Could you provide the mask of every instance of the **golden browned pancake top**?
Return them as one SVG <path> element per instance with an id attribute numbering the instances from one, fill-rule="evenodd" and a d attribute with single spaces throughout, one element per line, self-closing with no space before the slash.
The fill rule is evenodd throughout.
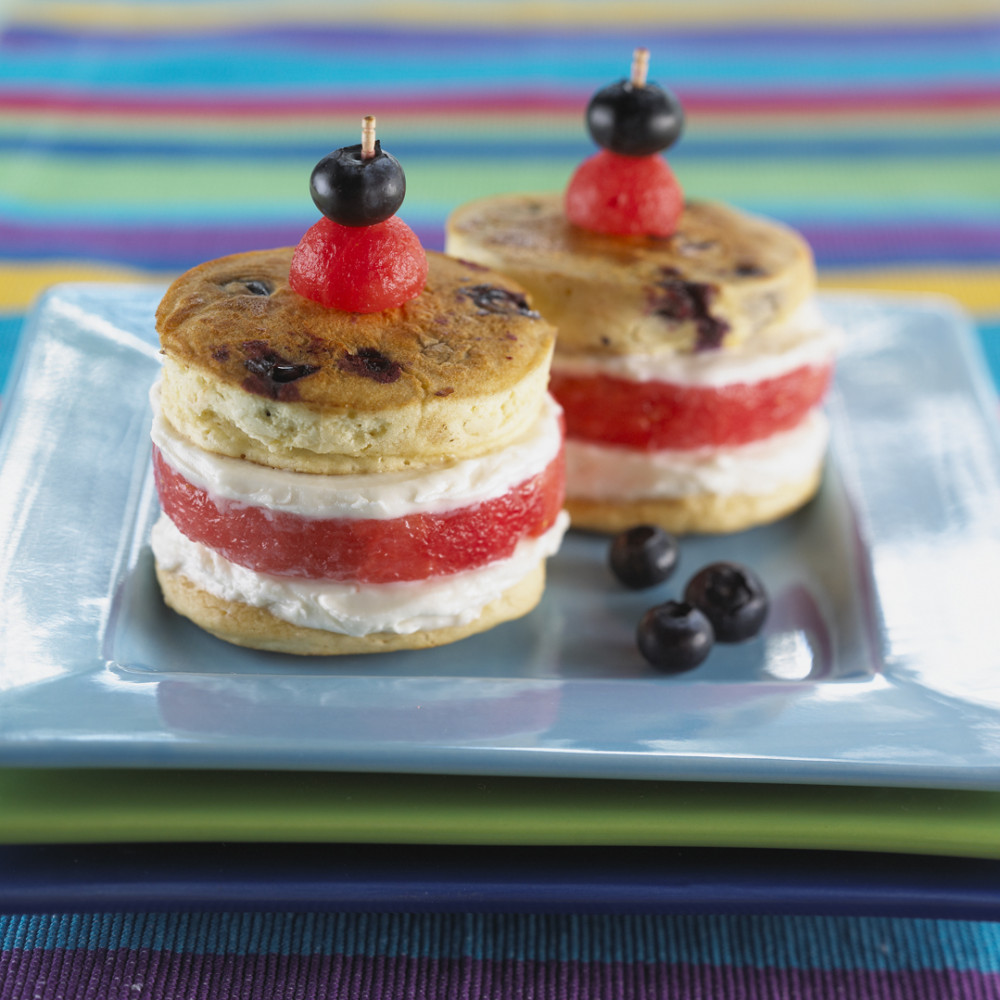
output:
<path id="1" fill-rule="evenodd" d="M 506 247 L 521 259 L 535 258 L 541 266 L 551 266 L 554 258 L 567 257 L 578 270 L 590 265 L 599 268 L 602 275 L 617 282 L 645 282 L 655 290 L 665 275 L 683 277 L 685 281 L 750 286 L 768 281 L 804 264 L 811 267 L 811 251 L 799 234 L 777 222 L 748 214 L 724 204 L 712 202 L 687 202 L 675 233 L 672 237 L 626 236 L 597 233 L 570 224 L 564 214 L 561 195 L 512 195 L 483 199 L 456 210 L 448 224 L 452 232 L 469 232 L 486 245 Z"/>
<path id="2" fill-rule="evenodd" d="M 604 354 L 700 350 L 738 343 L 751 334 L 784 320 L 813 293 L 815 277 L 811 251 L 800 235 L 780 224 L 718 203 L 692 202 L 686 204 L 675 234 L 668 238 L 600 234 L 572 225 L 565 217 L 562 194 L 505 194 L 471 202 L 456 209 L 447 222 L 447 249 L 457 257 L 472 259 L 503 272 L 527 288 L 539 310 L 559 328 L 559 351 Z"/>
<path id="3" fill-rule="evenodd" d="M 371 314 L 357 314 L 326 308 L 293 292 L 288 283 L 292 247 L 239 254 L 207 262 L 182 275 L 170 286 L 156 313 L 162 351 L 180 365 L 202 370 L 220 383 L 280 402 L 301 404 L 318 411 L 386 411 L 437 398 L 467 399 L 508 389 L 547 362 L 556 331 L 531 308 L 520 285 L 483 267 L 428 251 L 429 277 L 422 295 L 398 308 Z"/>

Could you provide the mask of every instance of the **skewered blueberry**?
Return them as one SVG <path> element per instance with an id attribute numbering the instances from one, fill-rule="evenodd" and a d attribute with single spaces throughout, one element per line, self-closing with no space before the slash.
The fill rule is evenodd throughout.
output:
<path id="1" fill-rule="evenodd" d="M 646 49 L 638 49 L 634 55 L 631 78 L 621 80 L 600 90 L 592 97 L 586 112 L 587 126 L 594 141 L 603 148 L 617 154 L 635 157 L 649 156 L 667 149 L 680 137 L 684 121 L 683 110 L 675 95 L 654 83 L 646 83 L 646 75 L 649 54 Z"/>
<path id="2" fill-rule="evenodd" d="M 763 584 L 757 575 L 745 566 L 730 562 L 717 562 L 704 567 L 688 583 L 684 592 L 685 600 L 700 609 L 711 622 L 718 642 L 733 643 L 749 639 L 759 631 L 768 615 L 769 599 Z"/>
<path id="3" fill-rule="evenodd" d="M 659 527 L 648 525 L 639 525 L 622 532 L 613 539 L 609 552 L 609 564 L 613 573 L 623 585 L 632 589 L 645 589 L 656 585 L 666 580 L 674 570 L 678 557 L 678 544 L 675 538 Z"/>
<path id="4" fill-rule="evenodd" d="M 628 156 L 645 156 L 661 152 L 675 143 L 683 130 L 683 110 L 674 95 L 654 84 L 636 87 L 629 80 L 622 80 L 598 91 L 590 101 L 586 114 L 587 125 L 592 138 L 598 145 L 612 152 Z"/>
<path id="5" fill-rule="evenodd" d="M 365 119 L 365 129 L 370 128 L 370 137 L 364 134 L 362 143 L 335 150 L 317 163 L 311 175 L 310 190 L 314 202 L 323 215 L 335 222 L 348 227 L 359 227 L 375 225 L 393 216 L 403 202 L 406 187 L 404 171 L 397 160 L 382 149 L 380 141 L 374 139 L 374 118 Z"/>
<path id="6" fill-rule="evenodd" d="M 637 631 L 637 641 L 640 652 L 651 665 L 664 673 L 679 673 L 692 669 L 702 663 L 710 653 L 714 642 L 714 636 L 711 623 L 701 611 L 688 603 L 671 600 L 648 609 L 640 620 Z"/>

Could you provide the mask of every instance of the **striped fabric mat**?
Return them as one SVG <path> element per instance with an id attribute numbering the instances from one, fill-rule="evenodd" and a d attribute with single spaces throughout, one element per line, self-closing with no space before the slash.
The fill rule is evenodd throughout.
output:
<path id="1" fill-rule="evenodd" d="M 316 217 L 306 186 L 313 163 L 332 148 L 356 141 L 362 114 L 377 114 L 381 139 L 405 164 L 409 191 L 401 213 L 431 249 L 442 247 L 444 216 L 465 199 L 503 191 L 562 189 L 576 164 L 592 151 L 581 114 L 593 89 L 625 74 L 634 45 L 652 49 L 652 75 L 684 100 L 689 127 L 669 157 L 689 196 L 720 199 L 784 220 L 802 231 L 814 246 L 823 286 L 952 295 L 974 314 L 994 375 L 1000 380 L 1000 11 L 991 0 L 820 0 L 812 4 L 782 0 L 350 0 L 281 4 L 251 0 L 36 0 L 0 5 L 0 389 L 27 309 L 40 290 L 57 281 L 167 278 L 211 256 L 295 242 Z M 643 998 L 1000 997 L 1000 925 L 936 921 L 755 917 L 522 917 L 517 916 L 154 915 L 14 917 L 0 919 L 0 999 L 302 997 Z"/>
<path id="2" fill-rule="evenodd" d="M 986 1000 L 1000 996 L 1000 931 L 998 925 L 947 921 L 927 922 L 870 918 L 512 915 L 209 914 L 107 915 L 0 919 L 0 998 L 18 1000 L 58 997 L 68 1000 L 312 1000 L 370 998 L 445 1000 L 827 1000 L 846 997 L 850 1000 Z"/>

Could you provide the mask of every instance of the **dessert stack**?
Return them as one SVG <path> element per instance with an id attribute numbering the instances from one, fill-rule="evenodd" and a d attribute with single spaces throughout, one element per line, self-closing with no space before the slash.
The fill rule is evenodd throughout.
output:
<path id="1" fill-rule="evenodd" d="M 540 600 L 545 564 L 563 535 L 563 434 L 558 409 L 546 391 L 555 331 L 529 304 L 522 287 L 486 269 L 423 250 L 412 231 L 395 215 L 406 189 L 402 169 L 373 136 L 374 119 L 365 119 L 361 144 L 338 150 L 317 164 L 310 187 L 323 216 L 296 247 L 245 253 L 202 264 L 173 282 L 157 311 L 157 325 L 164 357 L 162 378 L 154 388 L 154 470 L 163 513 L 151 536 L 158 578 L 168 605 L 220 638 L 240 645 L 300 654 L 356 653 L 440 645 L 527 613 Z"/>
<path id="2" fill-rule="evenodd" d="M 681 136 L 684 112 L 673 93 L 647 80 L 648 52 L 640 48 L 634 55 L 631 76 L 596 92 L 587 109 L 587 127 L 602 150 L 579 166 L 564 193 L 497 195 L 460 206 L 448 219 L 446 251 L 505 273 L 528 290 L 536 307 L 559 330 L 550 386 L 566 418 L 567 505 L 574 527 L 613 532 L 643 522 L 674 532 L 732 532 L 780 518 L 805 504 L 820 484 L 829 428 L 820 406 L 832 376 L 836 339 L 815 306 L 815 268 L 809 247 L 797 233 L 779 223 L 715 202 L 687 201 L 662 152 Z"/>

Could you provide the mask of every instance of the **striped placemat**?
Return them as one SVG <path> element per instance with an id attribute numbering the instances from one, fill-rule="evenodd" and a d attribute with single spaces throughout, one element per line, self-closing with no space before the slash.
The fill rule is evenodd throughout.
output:
<path id="1" fill-rule="evenodd" d="M 303 998 L 424 998 L 428 1000 L 675 1000 L 827 1000 L 831 998 L 923 1000 L 1000 997 L 1000 925 L 967 922 L 835 917 L 636 915 L 373 914 L 163 913 L 159 914 L 81 914 L 0 918 L 0 998 L 15 1000 L 62 997 L 77 1000 L 198 1000 L 220 998 L 247 1000 L 299 1000 Z"/>

